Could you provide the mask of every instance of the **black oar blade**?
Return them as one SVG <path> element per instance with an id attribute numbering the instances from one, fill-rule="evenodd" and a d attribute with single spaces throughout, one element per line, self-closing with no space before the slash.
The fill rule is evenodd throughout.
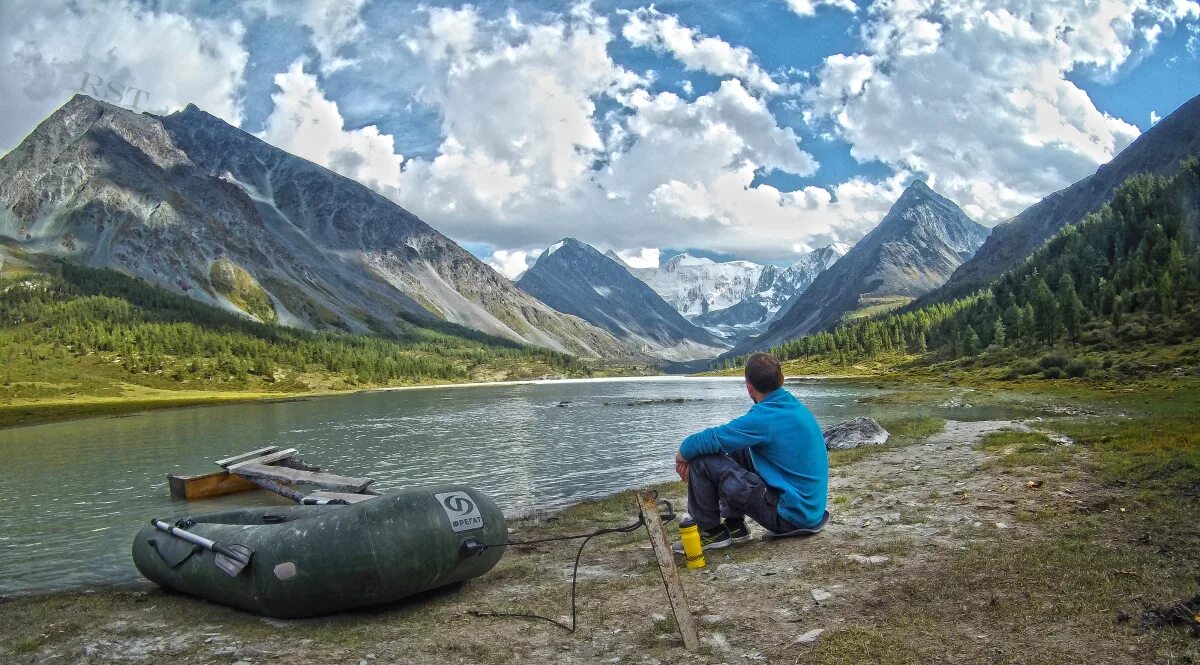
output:
<path id="1" fill-rule="evenodd" d="M 249 563 L 254 551 L 243 545 L 235 544 L 221 547 L 221 551 L 215 553 L 215 565 L 221 570 L 231 577 L 237 577 Z"/>

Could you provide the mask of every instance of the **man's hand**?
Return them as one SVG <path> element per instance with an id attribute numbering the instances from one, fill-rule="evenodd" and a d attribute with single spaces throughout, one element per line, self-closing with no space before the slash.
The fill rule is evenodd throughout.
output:
<path id="1" fill-rule="evenodd" d="M 678 474 L 682 481 L 687 482 L 688 480 L 689 468 L 689 464 L 687 460 L 683 458 L 681 454 L 677 452 L 675 458 L 675 466 Z"/>

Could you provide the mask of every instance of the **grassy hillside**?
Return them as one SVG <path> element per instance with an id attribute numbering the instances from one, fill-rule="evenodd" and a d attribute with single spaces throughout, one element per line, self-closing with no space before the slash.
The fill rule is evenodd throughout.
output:
<path id="1" fill-rule="evenodd" d="M 8 248 L 0 273 L 0 425 L 34 421 L 66 415 L 369 387 L 556 376 L 587 376 L 592 370 L 568 355 L 524 346 L 455 326 L 429 327 L 406 323 L 403 334 L 390 337 L 308 332 L 249 320 L 109 270 L 98 270 L 27 254 Z"/>
<path id="2" fill-rule="evenodd" d="M 1137 176 L 1121 187 L 1107 206 L 1080 224 L 1064 229 L 1019 266 L 982 291 L 952 302 L 844 324 L 832 330 L 795 339 L 772 349 L 793 374 L 836 373 L 869 373 L 890 369 L 970 370 L 988 377 L 1012 380 L 1033 376 L 1049 379 L 1103 375 L 1115 378 L 1140 377 L 1177 368 L 1185 372 L 1200 361 L 1200 251 L 1200 161 L 1186 162 L 1177 177 Z M 725 362 L 721 368 L 735 371 L 742 359 Z"/>

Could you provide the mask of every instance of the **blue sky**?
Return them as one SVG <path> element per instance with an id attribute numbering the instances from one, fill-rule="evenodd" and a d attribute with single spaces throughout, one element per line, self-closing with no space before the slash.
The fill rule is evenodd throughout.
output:
<path id="1" fill-rule="evenodd" d="M 0 7 L 5 33 L 0 39 L 0 95 L 9 121 L 0 131 L 0 152 L 6 151 L 79 88 L 81 75 L 144 91 L 141 111 L 169 112 L 191 102 L 264 139 L 362 182 L 413 211 L 506 274 L 515 274 L 546 245 L 570 235 L 647 266 L 685 248 L 701 255 L 786 263 L 830 241 L 854 241 L 876 224 L 906 185 L 919 176 L 987 226 L 1000 222 L 1047 194 L 1087 175 L 1161 118 L 1200 92 L 1200 5 L 1194 0 L 990 0 L 877 2 L 850 0 L 766 0 L 755 2 L 430 2 L 348 0 L 146 3 L 135 0 L 53 1 L 13 0 Z"/>

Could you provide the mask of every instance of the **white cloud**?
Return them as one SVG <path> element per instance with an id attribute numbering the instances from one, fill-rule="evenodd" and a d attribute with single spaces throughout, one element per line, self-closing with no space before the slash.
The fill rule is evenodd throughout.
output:
<path id="1" fill-rule="evenodd" d="M 252 0 L 244 5 L 247 10 L 261 13 L 269 17 L 290 19 L 310 30 L 313 45 L 319 54 L 321 72 L 328 74 L 353 64 L 355 60 L 342 56 L 341 51 L 345 46 L 356 43 L 365 33 L 365 26 L 360 15 L 367 0 L 289 0 L 285 2 L 278 0 Z"/>
<path id="2" fill-rule="evenodd" d="M 1154 110 L 1150 110 L 1150 124 L 1153 125 L 1157 124 L 1162 117 Z"/>
<path id="3" fill-rule="evenodd" d="M 237 126 L 242 120 L 241 94 L 248 55 L 242 44 L 244 29 L 240 22 L 192 17 L 164 10 L 156 11 L 130 0 L 111 0 L 85 3 L 37 0 L 8 0 L 0 5 L 0 95 L 6 116 L 0 126 L 0 155 L 15 146 L 29 131 L 75 93 L 83 92 L 121 106 L 160 113 L 178 109 L 191 102 Z"/>
<path id="4" fill-rule="evenodd" d="M 809 17 L 815 15 L 818 7 L 825 6 L 837 8 L 853 13 L 857 12 L 857 7 L 852 0 L 786 0 L 789 9 L 796 14 L 803 17 Z"/>
<path id="5" fill-rule="evenodd" d="M 545 24 L 522 23 L 514 13 L 479 30 L 482 20 L 470 6 L 460 10 L 430 9 L 428 23 L 406 41 L 417 66 L 425 68 L 425 84 L 420 98 L 441 111 L 443 138 L 437 158 L 412 162 L 407 168 L 401 201 L 433 217 L 465 219 L 476 225 L 482 218 L 502 226 L 510 222 L 510 210 L 533 197 L 546 199 L 549 204 L 588 181 L 594 161 L 603 156 L 604 142 L 594 122 L 595 98 L 637 85 L 641 79 L 613 63 L 606 50 L 611 37 L 605 20 L 583 11 Z"/>
<path id="6" fill-rule="evenodd" d="M 752 53 L 745 47 L 733 46 L 716 37 L 706 36 L 692 28 L 682 25 L 675 16 L 664 14 L 650 6 L 627 13 L 627 21 L 622 30 L 623 37 L 635 47 L 648 48 L 661 53 L 670 53 L 689 70 L 706 72 L 718 76 L 735 76 L 752 89 L 766 93 L 778 93 L 781 88 L 755 61 Z"/>
<path id="7" fill-rule="evenodd" d="M 393 136 L 381 133 L 374 125 L 347 131 L 337 104 L 327 98 L 319 88 L 316 77 L 304 71 L 304 62 L 298 59 L 286 72 L 275 75 L 274 82 L 278 89 L 272 96 L 274 107 L 259 136 L 274 145 L 360 182 L 386 195 L 395 197 L 399 187 L 403 157 L 395 152 Z"/>
<path id="8" fill-rule="evenodd" d="M 616 250 L 636 263 L 656 264 L 658 247 L 681 245 L 730 252 L 761 260 L 785 259 L 835 240 L 854 240 L 881 217 L 903 188 L 907 172 L 878 183 L 856 178 L 831 188 L 807 187 L 790 193 L 756 181 L 757 175 L 774 169 L 804 176 L 814 174 L 818 163 L 800 147 L 795 132 L 777 121 L 766 102 L 735 77 L 725 79 L 717 89 L 688 101 L 669 91 L 652 92 L 648 78 L 629 73 L 607 55 L 613 36 L 604 20 L 584 8 L 534 24 L 512 13 L 499 20 L 487 20 L 472 9 L 427 9 L 427 20 L 405 38 L 406 60 L 388 65 L 420 75 L 419 99 L 441 113 L 442 141 L 433 157 L 409 159 L 394 178 L 402 158 L 368 160 L 358 173 L 336 163 L 337 153 L 392 150 L 391 138 L 370 127 L 347 131 L 336 105 L 324 97 L 315 78 L 296 65 L 277 77 L 276 107 L 264 135 L 270 140 L 368 183 L 459 241 L 491 246 L 491 265 L 513 276 L 534 256 L 529 250 L 568 235 Z M 601 99 L 614 111 L 596 113 Z"/>
<path id="9" fill-rule="evenodd" d="M 486 262 L 495 270 L 509 279 L 515 279 L 528 268 L 537 257 L 539 252 L 535 251 L 516 250 L 512 251 L 496 250 Z"/>
<path id="10" fill-rule="evenodd" d="M 862 52 L 827 57 L 816 83 L 806 93 L 810 121 L 824 122 L 852 145 L 852 155 L 861 161 L 878 160 L 895 168 L 927 174 L 930 183 L 982 222 L 996 222 L 1089 173 L 1135 139 L 1139 131 L 1129 123 L 1099 111 L 1084 91 L 1067 79 L 1067 72 L 1091 71 L 1108 77 L 1154 42 L 1163 26 L 1200 13 L 1200 5 L 1191 0 L 1161 3 L 1150 0 L 1082 0 L 1048 3 L 1031 0 L 973 0 L 953 4 L 930 0 L 907 0 L 873 5 L 862 31 Z"/>
<path id="11" fill-rule="evenodd" d="M 658 248 L 647 248 L 646 247 L 620 251 L 616 253 L 629 267 L 637 269 L 650 268 L 656 268 L 660 265 L 661 255 L 661 250 Z"/>

